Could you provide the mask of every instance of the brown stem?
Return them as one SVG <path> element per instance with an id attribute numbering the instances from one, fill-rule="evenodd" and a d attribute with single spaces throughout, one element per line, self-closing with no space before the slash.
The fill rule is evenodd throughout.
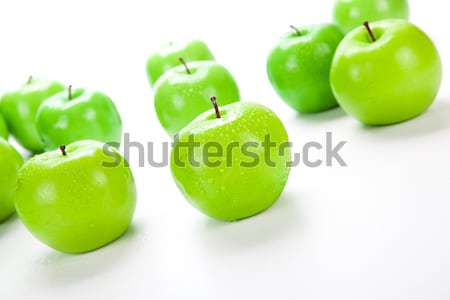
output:
<path id="1" fill-rule="evenodd" d="M 372 42 L 376 42 L 376 39 L 374 34 L 370 26 L 368 21 L 365 21 L 363 24 L 367 30 L 372 41 Z"/>
<path id="2" fill-rule="evenodd" d="M 215 96 L 212 96 L 210 99 L 213 105 L 215 110 L 216 118 L 220 119 L 221 117 L 220 111 L 218 106 L 217 104 L 217 100 Z"/>
<path id="3" fill-rule="evenodd" d="M 298 28 L 292 25 L 290 25 L 290 28 L 294 30 L 299 37 L 301 34 L 301 33 Z"/>
<path id="4" fill-rule="evenodd" d="M 68 99 L 71 100 L 72 100 L 72 85 L 69 85 L 68 90 Z"/>
<path id="5" fill-rule="evenodd" d="M 65 145 L 61 145 L 59 148 L 63 155 L 64 156 L 66 156 L 67 155 L 66 150 L 66 146 Z"/>
<path id="6" fill-rule="evenodd" d="M 186 70 L 187 74 L 191 74 L 191 71 L 188 66 L 185 60 L 181 57 L 179 57 L 179 61 L 183 64 Z"/>

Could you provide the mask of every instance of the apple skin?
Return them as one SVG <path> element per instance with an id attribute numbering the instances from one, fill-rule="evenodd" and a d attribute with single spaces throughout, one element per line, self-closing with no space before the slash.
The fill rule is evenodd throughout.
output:
<path id="1" fill-rule="evenodd" d="M 341 29 L 345 33 L 346 33 L 361 25 L 366 21 L 373 22 L 385 19 L 403 19 L 407 20 L 409 16 L 409 6 L 407 0 L 337 0 L 334 9 L 334 18 L 335 22 Z"/>
<path id="2" fill-rule="evenodd" d="M 3 137 L 4 139 L 8 139 L 9 133 L 6 122 L 3 117 L 1 113 L 0 114 L 0 137 Z"/>
<path id="3" fill-rule="evenodd" d="M 39 153 L 44 150 L 44 146 L 37 129 L 35 119 L 37 110 L 46 99 L 64 90 L 64 86 L 58 82 L 32 78 L 18 90 L 3 95 L 0 105 L 1 111 L 6 121 L 10 132 L 23 147 L 32 152 Z"/>
<path id="4" fill-rule="evenodd" d="M 300 113 L 314 113 L 324 111 L 337 106 L 338 105 L 332 92 L 329 80 L 329 73 L 334 53 L 339 43 L 343 39 L 343 34 L 336 25 L 330 24 L 322 24 L 296 28 L 299 32 L 293 31 L 285 35 L 271 52 L 268 59 L 267 66 L 267 70 L 269 79 L 277 93 L 287 104 Z"/>
<path id="5" fill-rule="evenodd" d="M 336 52 L 331 71 L 331 81 L 334 93 L 340 105 L 346 112 L 367 125 L 386 125 L 401 122 L 416 117 L 425 111 L 433 102 L 439 90 L 442 74 L 441 62 L 438 51 L 428 36 L 416 26 L 404 20 L 385 20 L 370 24 L 376 37 L 376 42 L 370 41 L 367 30 L 362 26 L 349 33 L 340 44 Z"/>
<path id="6" fill-rule="evenodd" d="M 43 103 L 37 113 L 36 118 L 37 126 L 46 150 L 53 150 L 57 148 L 61 145 L 66 145 L 81 140 L 94 140 L 106 143 L 111 143 L 120 144 L 122 132 L 122 125 L 120 116 L 112 100 L 106 95 L 100 92 L 81 89 L 75 89 L 71 94 L 71 98 L 67 90 L 55 95 Z"/>
<path id="7" fill-rule="evenodd" d="M 180 65 L 180 61 L 179 58 L 183 58 L 186 62 L 199 61 L 205 61 L 214 60 L 214 57 L 207 45 L 203 42 L 199 40 L 195 40 L 185 43 L 170 43 L 164 46 L 157 52 L 152 54 L 147 61 L 147 72 L 150 84 L 154 86 L 158 79 L 167 71 L 172 68 Z"/>
<path id="8" fill-rule="evenodd" d="M 155 89 L 154 103 L 157 115 L 161 124 L 169 135 L 173 136 L 200 114 L 211 109 L 211 104 L 210 99 L 213 95 L 219 99 L 221 105 L 231 104 L 240 100 L 239 89 L 233 77 L 226 68 L 215 62 L 210 61 L 186 63 L 191 73 L 189 74 L 184 66 L 176 67 L 165 73 L 156 84 Z"/>
<path id="9" fill-rule="evenodd" d="M 38 155 L 26 162 L 19 172 L 19 182 L 15 197 L 16 209 L 21 220 L 35 237 L 52 248 L 65 253 L 81 253 L 91 251 L 107 244 L 121 236 L 126 230 L 131 222 L 135 208 L 136 200 L 136 189 L 132 173 L 125 160 L 113 147 L 109 146 L 106 153 L 103 148 L 105 144 L 94 141 L 79 141 L 66 147 L 66 156 L 59 150 Z M 105 167 L 103 163 L 109 163 L 120 162 L 116 167 Z"/>
<path id="10" fill-rule="evenodd" d="M 23 160 L 19 153 L 10 145 L 7 141 L 0 137 L 0 206 L 0 222 L 5 220 L 14 213 L 15 209 L 14 204 L 14 198 L 13 198 L 17 183 L 19 168 L 23 165 Z"/>
<path id="11" fill-rule="evenodd" d="M 279 156 L 280 145 L 288 142 L 288 135 L 280 119 L 269 109 L 259 104 L 240 102 L 220 107 L 222 117 L 217 119 L 213 110 L 202 114 L 180 132 L 179 139 L 172 150 L 171 157 L 171 170 L 176 183 L 188 201 L 195 207 L 208 216 L 222 221 L 234 221 L 253 216 L 265 210 L 274 204 L 282 192 L 287 181 L 290 169 L 288 165 L 291 158 L 290 149 L 286 148 Z M 271 158 L 275 165 L 271 166 L 264 161 L 265 150 L 262 146 L 251 150 L 258 155 L 259 163 L 251 167 L 239 165 L 242 162 L 250 161 L 239 148 L 235 148 L 232 153 L 232 165 L 227 165 L 227 146 L 236 141 L 240 146 L 248 142 L 263 143 L 266 135 L 270 135 L 275 146 L 270 151 Z M 207 143 L 217 143 L 221 145 L 224 155 L 218 158 L 219 165 L 215 166 L 206 164 L 202 158 L 203 152 L 197 150 L 202 149 Z M 199 142 L 199 147 L 194 150 L 194 159 L 198 161 L 200 165 L 193 165 L 190 160 L 189 150 L 185 147 L 180 147 L 181 143 L 189 141 L 191 135 L 195 143 Z M 215 158 L 210 161 L 215 162 Z"/>

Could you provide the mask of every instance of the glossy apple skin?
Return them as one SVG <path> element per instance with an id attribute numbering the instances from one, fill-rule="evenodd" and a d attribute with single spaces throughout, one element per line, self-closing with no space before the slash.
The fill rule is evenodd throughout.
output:
<path id="1" fill-rule="evenodd" d="M 23 160 L 19 153 L 10 145 L 7 141 L 0 137 L 0 223 L 6 219 L 14 213 L 15 209 L 13 196 L 16 188 L 18 176 L 18 169 L 23 165 Z"/>
<path id="2" fill-rule="evenodd" d="M 211 109 L 211 103 L 210 99 L 213 95 L 218 99 L 220 105 L 224 105 L 236 102 L 240 100 L 239 89 L 233 77 L 228 70 L 216 62 L 210 61 L 205 61 L 201 62 L 193 62 L 187 64 L 191 74 L 188 74 L 184 66 L 174 68 L 163 75 L 157 83 L 155 87 L 155 91 L 154 102 L 157 115 L 161 124 L 170 136 L 177 133 L 199 115 L 204 112 Z"/>
<path id="3" fill-rule="evenodd" d="M 16 209 L 21 220 L 35 237 L 52 248 L 62 252 L 71 253 L 80 253 L 94 250 L 107 244 L 121 236 L 126 230 L 131 222 L 135 208 L 136 198 L 136 190 L 132 172 L 125 161 L 114 147 L 108 146 L 108 152 L 104 152 L 104 144 L 96 141 L 80 141 L 67 146 L 65 157 L 59 149 L 30 158 L 19 171 L 19 183 L 15 197 Z M 104 163 L 121 162 L 114 167 L 105 167 Z"/>
<path id="4" fill-rule="evenodd" d="M 213 110 L 202 114 L 180 132 L 179 139 L 171 153 L 171 170 L 176 183 L 188 201 L 195 207 L 205 214 L 218 220 L 233 221 L 253 216 L 267 209 L 278 199 L 286 184 L 290 170 L 287 164 L 291 158 L 289 147 L 279 155 L 280 145 L 288 141 L 288 135 L 280 119 L 269 109 L 259 104 L 240 102 L 221 107 L 222 118 L 217 119 Z M 227 147 L 231 142 L 236 142 L 242 145 L 247 142 L 259 143 L 259 147 L 252 149 L 259 159 L 259 163 L 253 166 L 242 166 L 240 162 L 249 162 L 249 158 L 237 147 L 232 152 L 232 164 L 227 166 Z M 223 155 L 217 159 L 220 165 L 209 165 L 202 159 L 203 151 L 197 151 L 208 143 L 217 143 L 221 145 L 223 150 Z M 267 134 L 276 145 L 270 151 L 271 158 L 275 165 L 271 166 L 264 161 L 264 149 L 261 144 Z M 198 166 L 191 163 L 188 148 L 180 146 L 182 142 L 188 142 L 190 134 L 199 145 L 194 152 L 194 159 L 200 162 Z M 216 162 L 214 157 L 210 162 Z"/>
<path id="5" fill-rule="evenodd" d="M 336 25 L 330 24 L 323 24 L 303 27 L 298 27 L 300 35 L 297 32 L 293 31 L 285 35 L 271 52 L 268 58 L 267 69 L 269 79 L 279 96 L 290 106 L 297 111 L 303 113 L 312 113 L 324 111 L 337 106 L 338 105 L 330 87 L 329 75 L 332 59 L 339 42 L 343 39 L 343 35 Z"/>
<path id="6" fill-rule="evenodd" d="M 433 102 L 440 88 L 442 69 L 439 54 L 433 43 L 427 35 L 413 24 L 402 20 L 385 20 L 370 24 L 377 38 L 376 42 L 369 41 L 368 34 L 364 27 L 357 28 L 346 36 L 338 48 L 333 62 L 331 74 L 331 83 L 338 102 L 345 111 L 367 125 L 386 125 L 401 122 L 416 117 L 425 111 Z"/>
<path id="7" fill-rule="evenodd" d="M 61 145 L 67 145 L 74 142 L 82 140 L 94 140 L 107 143 L 112 143 L 121 144 L 122 125 L 120 116 L 112 100 L 106 95 L 100 92 L 81 89 L 75 89 L 72 93 L 72 98 L 69 99 L 68 90 L 53 96 L 43 103 L 37 113 L 36 120 L 37 126 L 46 150 L 52 150 L 57 148 Z"/>
<path id="8" fill-rule="evenodd" d="M 44 146 L 37 129 L 35 119 L 37 110 L 44 101 L 50 97 L 64 90 L 64 86 L 58 82 L 39 79 L 33 79 L 23 85 L 20 89 L 3 95 L 0 105 L 1 111 L 6 121 L 10 132 L 23 147 L 34 153 L 39 153 L 44 150 Z"/>
<path id="9" fill-rule="evenodd" d="M 207 45 L 203 42 L 199 40 L 194 40 L 187 43 L 169 43 L 157 52 L 153 53 L 149 58 L 147 62 L 147 72 L 149 81 L 152 87 L 164 73 L 172 68 L 180 65 L 180 57 L 184 59 L 186 62 L 199 61 L 205 61 L 214 60 L 214 57 Z"/>
<path id="10" fill-rule="evenodd" d="M 387 19 L 403 19 L 407 20 L 409 16 L 409 6 L 407 0 L 337 0 L 334 9 L 334 20 L 345 34 L 346 33 L 357 27 L 361 26 L 365 21 L 372 22 Z"/>
<path id="11" fill-rule="evenodd" d="M 8 139 L 9 133 L 6 122 L 4 119 L 2 114 L 0 112 L 0 137 L 3 137 L 4 139 Z"/>

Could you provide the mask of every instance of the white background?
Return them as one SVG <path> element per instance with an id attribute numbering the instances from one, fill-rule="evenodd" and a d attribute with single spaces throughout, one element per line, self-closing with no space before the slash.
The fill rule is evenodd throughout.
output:
<path id="1" fill-rule="evenodd" d="M 301 166 L 293 170 L 284 193 L 275 206 L 259 216 L 236 223 L 224 223 L 211 220 L 190 207 L 175 186 L 168 168 L 138 168 L 132 159 L 139 196 L 134 222 L 127 234 L 115 243 L 92 253 L 74 256 L 58 253 L 34 239 L 15 216 L 0 226 L 0 299 L 216 299 L 450 299 L 450 87 L 448 77 L 444 76 L 441 92 L 436 102 L 426 114 L 412 121 L 394 126 L 379 128 L 364 127 L 338 109 L 317 115 L 299 116 L 277 97 L 267 79 L 265 68 L 267 53 L 291 24 L 298 25 L 331 21 L 332 0 L 224 1 L 96 1 L 88 0 L 66 1 L 14 1 L 0 2 L 0 93 L 15 88 L 26 80 L 29 75 L 59 80 L 67 84 L 104 91 L 115 100 L 123 118 L 124 128 L 134 140 L 160 142 L 169 140 L 157 121 L 153 106 L 152 92 L 146 80 L 145 63 L 150 52 L 164 42 L 200 38 L 208 43 L 218 61 L 228 67 L 239 83 L 243 100 L 263 103 L 275 111 L 285 123 L 297 151 L 308 141 L 324 141 L 326 131 L 332 131 L 335 139 L 348 141 L 342 154 L 350 167 L 322 167 L 314 169 Z M 446 1 L 411 0 L 411 20 L 430 34 L 439 48 L 446 72 L 450 66 L 449 6 Z"/>

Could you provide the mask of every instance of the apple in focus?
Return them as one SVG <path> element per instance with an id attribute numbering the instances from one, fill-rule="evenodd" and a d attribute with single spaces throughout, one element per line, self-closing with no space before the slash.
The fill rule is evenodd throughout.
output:
<path id="1" fill-rule="evenodd" d="M 434 101 L 439 90 L 442 74 L 441 60 L 438 51 L 430 38 L 420 29 L 407 21 L 395 19 L 397 20 L 384 20 L 358 27 L 347 35 L 337 49 L 331 69 L 331 82 L 334 93 L 340 105 L 346 112 L 367 125 L 386 125 L 401 122 L 415 117 L 423 113 Z"/>
<path id="2" fill-rule="evenodd" d="M 114 147 L 95 141 L 80 141 L 54 151 L 35 156 L 26 162 L 19 172 L 19 182 L 15 197 L 15 201 L 17 212 L 21 220 L 35 237 L 52 248 L 65 253 L 80 253 L 90 251 L 106 245 L 119 237 L 126 231 L 130 224 L 133 216 L 136 200 L 136 189 L 132 173 L 126 162 Z"/>
<path id="3" fill-rule="evenodd" d="M 285 187 L 290 169 L 289 163 L 291 159 L 290 148 L 286 147 L 288 142 L 288 135 L 280 119 L 269 109 L 261 105 L 252 103 L 239 102 L 220 107 L 215 106 L 215 110 L 208 111 L 200 115 L 180 132 L 171 154 L 171 170 L 176 183 L 190 204 L 205 214 L 216 219 L 226 221 L 234 221 L 253 216 L 267 209 L 275 203 Z M 205 160 L 206 153 L 212 154 Z M 265 142 L 272 147 L 264 147 Z M 195 142 L 198 147 L 188 147 L 188 145 L 194 146 Z"/>

